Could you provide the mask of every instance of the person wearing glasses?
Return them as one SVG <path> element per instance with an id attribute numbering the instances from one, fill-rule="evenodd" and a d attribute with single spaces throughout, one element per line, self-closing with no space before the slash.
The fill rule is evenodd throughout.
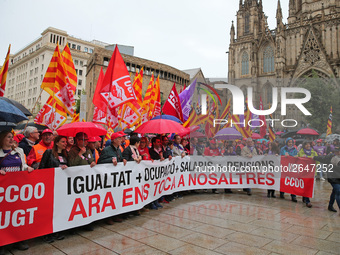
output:
<path id="1" fill-rule="evenodd" d="M 80 132 L 76 134 L 75 139 L 75 143 L 71 148 L 68 155 L 68 166 L 90 165 L 91 168 L 92 167 L 96 165 L 95 160 L 90 149 L 87 149 L 86 146 L 88 142 L 88 135 L 82 132 Z"/>
<path id="2" fill-rule="evenodd" d="M 19 147 L 23 149 L 25 155 L 27 156 L 31 150 L 32 148 L 36 143 L 39 140 L 40 136 L 39 132 L 38 132 L 37 128 L 31 126 L 27 126 L 25 131 L 24 134 L 25 137 L 19 142 Z"/>

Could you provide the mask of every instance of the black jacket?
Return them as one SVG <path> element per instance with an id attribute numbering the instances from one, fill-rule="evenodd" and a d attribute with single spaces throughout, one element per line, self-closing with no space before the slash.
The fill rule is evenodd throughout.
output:
<path id="1" fill-rule="evenodd" d="M 18 146 L 23 149 L 24 153 L 27 156 L 28 155 L 32 148 L 32 145 L 31 147 L 27 140 L 27 138 L 23 138 L 20 142 Z"/>
<path id="2" fill-rule="evenodd" d="M 127 146 L 124 150 L 122 154 L 123 159 L 124 159 L 128 161 L 134 161 L 133 157 L 131 156 L 133 155 L 132 150 L 130 146 Z M 136 153 L 138 156 L 137 152 L 138 154 L 138 149 Z"/>
<path id="3" fill-rule="evenodd" d="M 51 149 L 47 149 L 44 153 L 39 166 L 39 169 L 49 168 L 53 168 L 58 167 L 61 165 L 67 165 L 67 158 L 63 156 L 63 162 L 59 162 L 61 161 L 53 155 Z"/>
<path id="4" fill-rule="evenodd" d="M 160 154 L 159 154 L 155 151 L 153 147 L 152 146 L 149 150 L 149 152 L 151 159 L 155 160 L 159 160 L 161 159 Z M 163 147 L 161 147 L 161 153 L 163 154 L 164 152 Z"/>

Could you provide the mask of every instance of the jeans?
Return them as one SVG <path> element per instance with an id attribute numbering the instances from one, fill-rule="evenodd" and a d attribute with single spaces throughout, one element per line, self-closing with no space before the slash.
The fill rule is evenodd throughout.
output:
<path id="1" fill-rule="evenodd" d="M 333 188 L 332 192 L 330 196 L 329 206 L 332 207 L 335 201 L 335 199 L 337 203 L 340 210 L 340 184 L 336 184 L 332 183 L 331 184 Z"/>

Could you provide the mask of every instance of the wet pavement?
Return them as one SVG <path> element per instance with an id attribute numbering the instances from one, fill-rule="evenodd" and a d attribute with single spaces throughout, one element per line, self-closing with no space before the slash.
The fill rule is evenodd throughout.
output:
<path id="1" fill-rule="evenodd" d="M 308 208 L 302 202 L 302 198 L 298 196 L 298 203 L 293 203 L 287 193 L 284 200 L 279 198 L 279 192 L 276 192 L 277 198 L 267 198 L 267 190 L 254 189 L 251 197 L 241 190 L 233 190 L 233 194 L 225 194 L 223 190 L 219 190 L 220 194 L 212 194 L 210 189 L 207 193 L 201 191 L 197 194 L 189 194 L 168 204 L 163 204 L 164 208 L 143 213 L 139 216 L 132 216 L 123 222 L 108 225 L 103 221 L 96 222 L 94 231 L 79 231 L 75 235 L 66 234 L 64 240 L 57 240 L 50 244 L 43 242 L 41 238 L 36 238 L 28 241 L 30 249 L 21 251 L 8 247 L 7 254 L 70 254 L 74 255 L 95 254 L 101 255 L 108 254 L 226 254 L 340 254 L 340 217 L 339 212 L 335 213 L 327 210 L 328 203 L 331 187 L 327 181 L 316 181 L 315 188 L 315 197 L 311 199 L 312 208 Z M 333 206 L 339 211 L 337 204 Z"/>

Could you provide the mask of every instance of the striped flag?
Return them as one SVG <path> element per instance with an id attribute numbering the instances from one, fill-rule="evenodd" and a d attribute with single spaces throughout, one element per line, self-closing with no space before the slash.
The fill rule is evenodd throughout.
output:
<path id="1" fill-rule="evenodd" d="M 135 93 L 138 105 L 142 105 L 143 101 L 142 97 L 142 93 L 143 75 L 143 66 L 139 73 L 136 73 L 135 80 L 134 78 L 133 86 Z"/>
<path id="2" fill-rule="evenodd" d="M 268 126 L 269 135 L 269 139 L 272 143 L 276 138 L 275 131 L 274 129 L 272 120 L 273 120 L 272 114 L 269 115 L 270 122 Z"/>
<path id="3" fill-rule="evenodd" d="M 79 115 L 80 113 L 77 114 L 76 112 L 73 116 L 71 123 L 78 122 L 79 122 Z"/>
<path id="4" fill-rule="evenodd" d="M 332 134 L 332 105 L 330 109 L 330 114 L 328 119 L 327 126 L 326 137 L 331 134 Z"/>
<path id="5" fill-rule="evenodd" d="M 51 95 L 58 105 L 62 107 L 69 115 L 73 116 L 73 106 L 75 102 L 74 96 L 75 88 L 71 83 L 69 78 L 68 73 L 63 62 L 62 57 L 59 50 L 59 46 L 57 45 L 46 73 L 42 83 L 41 88 Z"/>
<path id="6" fill-rule="evenodd" d="M 154 87 L 153 92 L 151 96 L 151 100 L 150 103 L 151 109 L 149 113 L 150 119 L 154 118 L 153 117 L 161 115 L 161 104 L 160 89 L 160 85 L 159 74 L 158 76 L 155 83 L 154 82 Z"/>
<path id="7" fill-rule="evenodd" d="M 233 115 L 232 118 L 233 122 L 236 123 L 241 123 L 239 124 L 234 125 L 237 130 L 241 133 L 244 138 L 246 138 L 251 137 L 252 133 L 252 132 L 249 125 L 248 126 L 248 122 L 250 119 L 251 115 L 250 111 L 248 107 L 248 99 L 246 98 L 244 106 L 244 115 Z"/>
<path id="8" fill-rule="evenodd" d="M 74 95 L 77 85 L 77 75 L 74 64 L 69 47 L 66 43 L 66 45 L 62 53 L 62 59 L 64 63 L 64 66 L 66 70 L 71 84 L 70 88 L 72 89 Z"/>
<path id="9" fill-rule="evenodd" d="M 8 70 L 9 62 L 10 49 L 11 45 L 9 45 L 7 54 L 5 60 L 5 61 L 1 69 L 0 70 L 0 97 L 3 97 L 5 92 L 6 82 Z"/>
<path id="10" fill-rule="evenodd" d="M 197 124 L 198 118 L 198 116 L 195 109 L 192 109 L 188 119 L 187 120 L 183 125 L 183 126 L 187 128 L 188 127 L 196 125 L 199 125 Z"/>
<path id="11" fill-rule="evenodd" d="M 141 123 L 143 123 L 149 120 L 149 113 L 150 107 L 151 95 L 153 90 L 154 84 L 154 74 L 152 73 L 150 81 L 144 97 L 143 102 L 142 116 L 142 120 Z"/>

